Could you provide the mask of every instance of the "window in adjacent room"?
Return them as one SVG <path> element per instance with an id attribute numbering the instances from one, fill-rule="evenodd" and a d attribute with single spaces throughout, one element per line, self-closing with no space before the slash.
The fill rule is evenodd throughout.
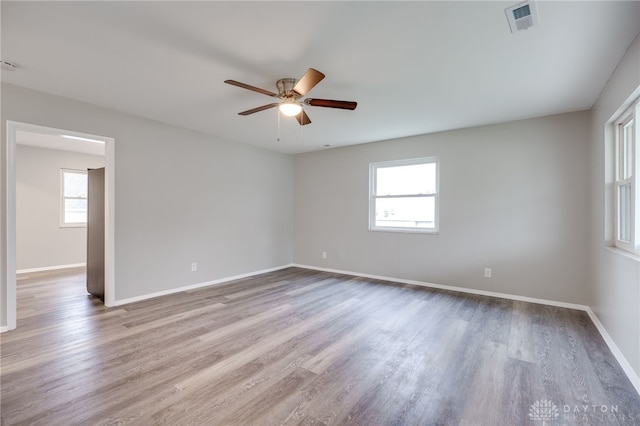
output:
<path id="1" fill-rule="evenodd" d="M 432 233 L 438 232 L 438 189 L 439 161 L 438 157 L 430 157 L 404 160 L 374 163 L 370 165 L 369 229 L 379 231 L 421 232 Z"/>
<path id="2" fill-rule="evenodd" d="M 61 169 L 61 211 L 60 226 L 65 227 L 79 227 L 86 226 L 87 220 L 87 203 L 88 183 L 87 172 L 80 170 Z"/>
<path id="3" fill-rule="evenodd" d="M 640 190 L 638 185 L 640 164 L 637 141 L 640 115 L 640 101 L 636 101 L 630 108 L 625 111 L 615 123 L 615 133 L 616 139 L 615 148 L 615 161 L 615 245 L 620 248 L 640 255 Z"/>

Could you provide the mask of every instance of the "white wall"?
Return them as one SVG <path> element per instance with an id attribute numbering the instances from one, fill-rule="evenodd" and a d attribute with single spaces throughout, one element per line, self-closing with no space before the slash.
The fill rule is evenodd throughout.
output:
<path id="1" fill-rule="evenodd" d="M 631 45 L 602 92 L 592 110 L 590 134 L 589 167 L 590 232 L 589 251 L 589 280 L 591 291 L 591 307 L 636 373 L 640 375 L 640 259 L 634 259 L 607 248 L 611 245 L 613 233 L 613 194 L 611 184 L 613 180 L 613 142 L 611 129 L 606 125 L 626 101 L 630 101 L 633 91 L 640 97 L 640 91 L 635 91 L 640 87 L 640 35 Z"/>
<path id="2" fill-rule="evenodd" d="M 294 215 L 294 261 L 298 264 L 390 277 L 581 304 L 588 303 L 586 268 L 588 112 L 581 112 L 380 142 L 299 155 L 295 156 Z M 372 162 L 428 156 L 440 156 L 440 231 L 438 235 L 377 232 L 368 231 L 368 164 Z M 489 279 L 483 277 L 484 267 L 493 267 L 493 277 Z M 326 261 L 320 256 L 323 251 L 328 252 Z"/>
<path id="3" fill-rule="evenodd" d="M 101 156 L 19 145 L 16 151 L 16 262 L 17 270 L 75 264 L 86 262 L 86 227 L 60 227 L 60 168 L 83 170 L 105 166 L 105 158 Z"/>
<path id="4" fill-rule="evenodd" d="M 60 97 L 9 85 L 2 84 L 2 157 L 0 163 L 4 169 L 6 150 L 6 120 L 10 120 L 115 138 L 115 299 L 120 300 L 289 264 L 292 260 L 292 179 L 293 169 L 291 156 L 246 145 L 229 143 L 210 136 Z M 3 309 L 2 324 L 6 324 L 5 308 L 6 282 L 2 282 Z M 198 262 L 198 272 L 191 272 L 191 262 Z M 4 241 L 6 233 L 3 220 L 2 236 Z M 4 192 L 6 180 L 2 172 Z M 3 218 L 7 208 L 2 205 Z"/>

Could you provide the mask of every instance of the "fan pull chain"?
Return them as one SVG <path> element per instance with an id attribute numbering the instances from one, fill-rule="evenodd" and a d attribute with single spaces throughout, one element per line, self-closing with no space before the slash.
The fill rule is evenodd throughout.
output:
<path id="1" fill-rule="evenodd" d="M 279 143 L 280 139 L 280 115 L 279 108 L 276 107 L 277 119 L 277 140 Z"/>
<path id="2" fill-rule="evenodd" d="M 299 126 L 301 131 L 300 134 L 300 142 L 303 142 L 304 140 L 304 136 L 303 131 L 304 127 L 305 126 L 301 125 Z"/>

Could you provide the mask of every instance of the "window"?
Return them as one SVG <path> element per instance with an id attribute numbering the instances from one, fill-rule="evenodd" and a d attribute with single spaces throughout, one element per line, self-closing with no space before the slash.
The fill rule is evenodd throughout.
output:
<path id="1" fill-rule="evenodd" d="M 380 231 L 420 232 L 438 233 L 438 185 L 439 161 L 437 157 L 423 158 L 375 163 L 370 163 L 369 229 Z"/>
<path id="2" fill-rule="evenodd" d="M 60 226 L 65 227 L 77 227 L 86 226 L 87 220 L 87 195 L 88 189 L 87 172 L 78 170 L 61 169 L 61 213 Z"/>
<path id="3" fill-rule="evenodd" d="M 638 183 L 640 164 L 637 141 L 640 118 L 640 101 L 636 101 L 629 109 L 624 112 L 619 120 L 615 122 L 615 133 L 616 137 L 615 150 L 615 246 L 640 255 L 640 192 Z"/>

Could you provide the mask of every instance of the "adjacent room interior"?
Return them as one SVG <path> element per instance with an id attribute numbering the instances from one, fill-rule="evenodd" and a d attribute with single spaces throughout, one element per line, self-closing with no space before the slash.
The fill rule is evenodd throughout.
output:
<path id="1" fill-rule="evenodd" d="M 640 53 L 640 1 L 516 2 L 1 2 L 1 173 L 0 343 L 0 415 L 3 424 L 536 424 L 634 424 L 640 417 Z M 103 295 L 87 294 L 87 194 L 74 185 L 85 182 L 87 170 L 105 168 Z"/>

